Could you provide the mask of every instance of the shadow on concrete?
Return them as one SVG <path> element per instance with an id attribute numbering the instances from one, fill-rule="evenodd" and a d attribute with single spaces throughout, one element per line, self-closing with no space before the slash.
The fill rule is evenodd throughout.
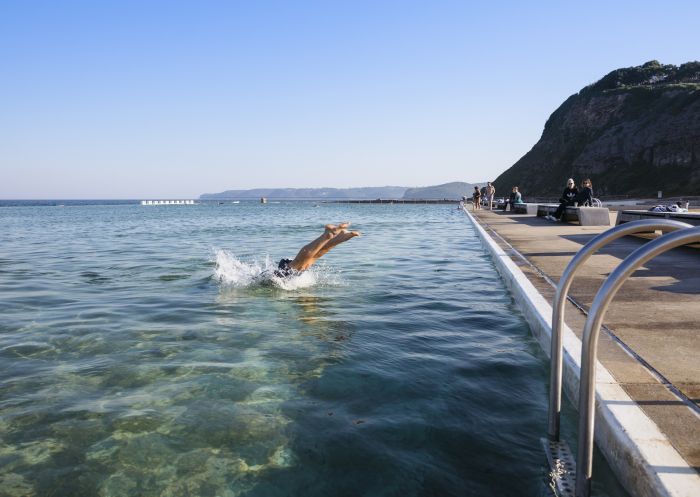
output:
<path id="1" fill-rule="evenodd" d="M 679 247 L 657 257 L 634 273 L 635 278 L 671 277 L 677 280 L 671 284 L 652 287 L 652 289 L 665 292 L 696 295 L 700 286 L 700 249 L 693 247 Z M 623 260 L 635 250 L 649 241 L 645 239 L 633 236 L 628 236 L 617 240 L 598 251 L 597 254 L 608 255 Z M 515 214 L 493 211 L 499 215 L 510 218 L 520 224 L 536 227 L 540 229 L 550 226 L 555 229 L 559 229 L 563 223 L 552 222 L 536 216 Z M 564 239 L 574 242 L 582 246 L 596 236 L 597 232 L 559 235 Z M 523 253 L 526 257 L 559 257 L 563 256 L 574 257 L 575 251 L 543 253 L 541 252 Z"/>
<path id="2" fill-rule="evenodd" d="M 556 257 L 567 256 L 571 257 L 575 256 L 577 252 L 522 252 L 522 254 L 526 256 L 541 257 Z"/>
<path id="3" fill-rule="evenodd" d="M 629 236 L 616 240 L 595 253 L 609 255 L 623 259 L 629 255 L 633 251 L 645 244 L 646 240 L 636 237 Z M 560 237 L 583 246 L 596 236 L 598 234 L 573 234 L 571 235 L 562 235 Z"/>
<path id="4" fill-rule="evenodd" d="M 510 218 L 521 224 L 530 226 L 545 227 L 549 226 L 553 228 L 558 228 L 569 223 L 563 223 L 548 221 L 542 217 L 538 217 L 525 215 L 515 215 L 509 216 L 508 215 L 504 216 Z M 571 226 L 579 226 L 577 225 L 571 224 Z"/>
<path id="5" fill-rule="evenodd" d="M 565 226 L 581 228 L 580 224 L 576 223 L 555 221 L 550 221 L 542 217 L 524 214 L 512 214 L 509 212 L 506 213 L 493 211 L 493 213 L 525 225 L 532 226 L 536 226 L 540 228 L 550 226 L 548 227 L 557 228 Z M 601 226 L 587 226 L 586 228 L 596 229 Z M 488 223 L 488 220 L 484 219 L 483 221 Z"/>
<path id="6" fill-rule="evenodd" d="M 671 277 L 677 280 L 674 284 L 651 287 L 651 289 L 666 292 L 696 295 L 700 286 L 700 251 L 691 247 L 678 247 L 655 258 L 634 273 L 632 277 L 639 278 Z M 620 259 L 624 259 L 648 241 L 642 238 L 632 236 L 628 236 L 615 241 L 599 250 L 597 254 L 609 255 Z M 596 235 L 579 234 L 575 235 L 561 235 L 564 239 L 583 245 Z"/>

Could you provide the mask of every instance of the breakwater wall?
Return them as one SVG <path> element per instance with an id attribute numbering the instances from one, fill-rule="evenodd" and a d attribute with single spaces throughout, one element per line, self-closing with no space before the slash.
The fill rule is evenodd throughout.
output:
<path id="1" fill-rule="evenodd" d="M 384 199 L 365 199 L 361 200 L 327 200 L 322 203 L 336 203 L 359 204 L 455 204 L 460 201 L 456 199 Z"/>

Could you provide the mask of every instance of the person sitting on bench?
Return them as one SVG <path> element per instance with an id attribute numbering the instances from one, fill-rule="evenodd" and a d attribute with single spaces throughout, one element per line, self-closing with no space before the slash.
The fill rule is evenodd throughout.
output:
<path id="1" fill-rule="evenodd" d="M 503 210 L 506 211 L 510 203 L 511 212 L 513 209 L 515 204 L 523 204 L 522 196 L 518 189 L 518 186 L 514 186 L 510 195 L 508 199 L 504 203 Z"/>
<path id="2" fill-rule="evenodd" d="M 563 192 L 562 196 L 559 200 L 560 204 L 554 214 L 546 216 L 547 219 L 551 221 L 558 221 L 564 219 L 563 215 L 565 211 L 566 207 L 574 204 L 575 199 L 579 192 L 577 187 L 576 187 L 573 178 L 568 178 L 567 185 Z"/>
<path id="3" fill-rule="evenodd" d="M 593 196 L 592 183 L 589 177 L 582 182 L 582 188 L 576 196 L 574 202 L 581 206 L 593 206 Z"/>

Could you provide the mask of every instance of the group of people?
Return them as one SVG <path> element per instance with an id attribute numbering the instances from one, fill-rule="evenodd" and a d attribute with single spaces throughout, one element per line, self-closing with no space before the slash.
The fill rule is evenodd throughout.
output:
<path id="1" fill-rule="evenodd" d="M 593 196 L 592 183 L 589 177 L 582 181 L 581 189 L 577 187 L 573 179 L 569 178 L 566 186 L 559 201 L 559 206 L 553 215 L 546 216 L 546 218 L 552 221 L 562 221 L 566 207 L 571 206 L 589 206 L 593 205 Z M 474 210 L 481 209 L 482 199 L 485 199 L 485 204 L 489 210 L 493 210 L 494 206 L 495 187 L 491 182 L 487 182 L 486 186 L 482 188 L 475 186 L 472 196 Z M 502 209 L 507 210 L 509 204 L 512 210 L 514 205 L 523 203 L 522 197 L 518 186 L 513 186 L 509 198 L 504 201 Z"/>
<path id="2" fill-rule="evenodd" d="M 493 207 L 493 201 L 495 194 L 495 187 L 490 183 L 492 182 L 487 182 L 487 185 L 481 189 L 477 186 L 474 187 L 474 191 L 472 196 L 473 200 L 473 206 L 474 210 L 481 209 L 481 204 L 482 196 L 486 199 L 487 205 L 490 211 Z"/>
<path id="3" fill-rule="evenodd" d="M 473 206 L 474 210 L 481 209 L 481 202 L 482 196 L 484 197 L 489 210 L 493 210 L 493 206 L 496 189 L 491 182 L 487 182 L 487 185 L 481 189 L 477 186 L 474 187 L 474 191 L 472 196 L 473 200 Z M 508 205 L 510 204 L 512 210 L 514 204 L 519 204 L 523 203 L 522 197 L 518 186 L 513 186 L 509 198 L 504 201 L 503 210 L 507 210 Z"/>
<path id="4" fill-rule="evenodd" d="M 274 272 L 277 277 L 288 277 L 305 271 L 332 248 L 361 234 L 357 231 L 348 231 L 349 223 L 345 222 L 334 225 L 326 225 L 323 233 L 317 238 L 302 248 L 294 259 L 283 259 L 279 262 L 278 267 Z M 569 179 L 561 197 L 559 206 L 554 215 L 546 217 L 551 220 L 561 220 L 566 207 L 572 205 L 591 205 L 593 201 L 592 183 L 590 179 L 584 179 L 581 189 L 577 188 L 573 179 Z M 503 210 L 507 209 L 507 206 L 523 203 L 518 186 L 513 186 L 509 198 L 505 200 Z M 496 189 L 490 181 L 483 190 L 489 210 L 493 210 L 493 202 Z M 482 189 L 475 185 L 473 195 L 474 210 L 481 208 Z"/>
<path id="5" fill-rule="evenodd" d="M 571 178 L 568 178 L 567 185 L 563 192 L 562 196 L 559 200 L 560 204 L 554 214 L 545 217 L 551 221 L 562 221 L 566 207 L 571 206 L 591 206 L 593 203 L 593 196 L 592 183 L 589 178 L 583 180 L 581 190 L 575 185 L 575 181 Z"/>
<path id="6" fill-rule="evenodd" d="M 283 259 L 279 262 L 278 267 L 274 272 L 277 277 L 286 277 L 301 273 L 313 265 L 317 260 L 334 247 L 355 237 L 360 236 L 359 231 L 348 231 L 349 223 L 345 222 L 334 225 L 330 224 L 325 226 L 324 232 L 317 238 L 302 248 L 294 259 Z M 574 180 L 570 178 L 560 200 L 560 204 L 554 215 L 546 217 L 551 220 L 561 220 L 566 207 L 572 205 L 591 205 L 593 201 L 592 183 L 588 178 L 583 181 L 581 190 L 576 187 Z M 474 186 L 473 199 L 474 210 L 481 209 L 481 195 L 485 195 L 486 200 L 489 210 L 493 210 L 493 202 L 496 189 L 491 182 L 487 182 L 483 192 L 478 186 Z M 505 200 L 503 209 L 505 210 L 509 204 L 513 207 L 513 205 L 523 203 L 518 186 L 513 186 L 509 198 Z"/>

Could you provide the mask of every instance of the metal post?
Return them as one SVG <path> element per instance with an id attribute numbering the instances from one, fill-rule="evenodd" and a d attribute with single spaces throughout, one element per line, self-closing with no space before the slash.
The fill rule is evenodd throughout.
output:
<path id="1" fill-rule="evenodd" d="M 691 227 L 691 225 L 677 221 L 660 219 L 662 220 L 642 220 L 629 222 L 610 229 L 596 236 L 580 249 L 565 269 L 558 283 L 553 303 L 551 347 L 550 386 L 548 432 L 549 441 L 559 441 L 560 433 L 560 420 L 562 389 L 563 353 L 562 340 L 562 331 L 565 305 L 569 290 L 574 277 L 580 266 L 586 262 L 599 249 L 617 239 L 630 234 L 660 230 L 666 232 L 678 230 Z"/>
<path id="2" fill-rule="evenodd" d="M 700 227 L 694 227 L 668 234 L 648 243 L 634 251 L 611 273 L 596 295 L 584 327 L 579 396 L 579 415 L 576 493 L 576 497 L 586 497 L 590 495 L 595 414 L 595 392 L 597 345 L 601 326 L 606 310 L 619 289 L 631 274 L 641 266 L 655 257 L 674 248 L 691 243 L 700 242 Z"/>

